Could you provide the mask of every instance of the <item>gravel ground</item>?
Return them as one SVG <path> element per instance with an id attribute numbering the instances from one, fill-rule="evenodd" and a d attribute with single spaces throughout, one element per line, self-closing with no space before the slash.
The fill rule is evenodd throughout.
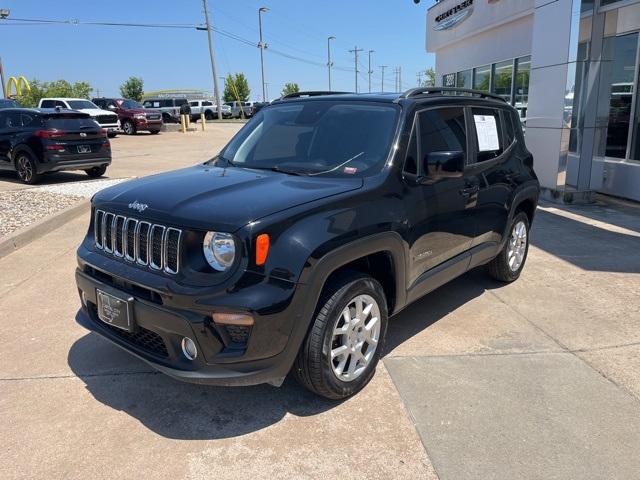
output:
<path id="1" fill-rule="evenodd" d="M 41 186 L 23 190 L 0 192 L 0 239 L 41 219 L 54 214 L 75 204 L 83 199 L 90 198 L 98 191 L 126 180 L 127 179 L 116 179 L 112 180 L 98 180 L 69 183 L 65 184 Z"/>

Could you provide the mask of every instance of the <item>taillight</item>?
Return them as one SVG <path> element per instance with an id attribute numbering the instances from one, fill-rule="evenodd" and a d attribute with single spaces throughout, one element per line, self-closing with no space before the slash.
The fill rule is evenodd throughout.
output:
<path id="1" fill-rule="evenodd" d="M 107 137 L 108 131 L 106 129 L 102 128 L 97 133 L 101 136 Z"/>
<path id="2" fill-rule="evenodd" d="M 104 149 L 109 149 L 111 148 L 110 143 L 108 140 L 105 140 L 102 145 Z"/>
<path id="3" fill-rule="evenodd" d="M 66 132 L 58 130 L 53 129 L 51 130 L 38 130 L 34 132 L 34 135 L 39 138 L 60 138 L 65 136 Z"/>
<path id="4" fill-rule="evenodd" d="M 61 151 L 65 149 L 66 148 L 62 145 L 47 145 L 46 148 L 46 150 L 53 151 Z"/>

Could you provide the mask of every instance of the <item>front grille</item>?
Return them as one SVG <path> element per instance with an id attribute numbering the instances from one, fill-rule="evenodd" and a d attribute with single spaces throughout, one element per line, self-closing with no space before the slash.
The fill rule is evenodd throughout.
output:
<path id="1" fill-rule="evenodd" d="M 96 115 L 95 120 L 100 124 L 116 124 L 118 120 L 118 116 L 116 115 Z"/>
<path id="2" fill-rule="evenodd" d="M 150 120 L 159 120 L 161 118 L 159 114 L 146 114 L 147 119 Z"/>
<path id="3" fill-rule="evenodd" d="M 127 342 L 139 347 L 144 350 L 164 358 L 168 357 L 168 352 L 165 344 L 160 335 L 150 330 L 138 326 L 135 332 L 131 332 L 123 330 L 103 322 L 102 323 L 103 326 L 116 336 L 121 338 Z"/>
<path id="4" fill-rule="evenodd" d="M 100 249 L 107 253 L 150 268 L 172 274 L 178 273 L 182 231 L 178 229 L 123 216 L 96 209 L 94 221 L 94 241 L 96 248 Z"/>

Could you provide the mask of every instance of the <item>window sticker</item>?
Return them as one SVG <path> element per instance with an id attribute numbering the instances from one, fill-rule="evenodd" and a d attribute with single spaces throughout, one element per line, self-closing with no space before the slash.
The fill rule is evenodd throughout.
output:
<path id="1" fill-rule="evenodd" d="M 494 151 L 500 150 L 497 126 L 495 117 L 491 115 L 474 115 L 475 124 L 478 140 L 479 152 Z"/>

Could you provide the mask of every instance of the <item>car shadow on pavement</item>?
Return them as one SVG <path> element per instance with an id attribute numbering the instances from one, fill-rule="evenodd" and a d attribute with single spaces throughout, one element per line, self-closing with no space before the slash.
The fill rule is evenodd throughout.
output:
<path id="1" fill-rule="evenodd" d="M 294 380 L 287 378 L 282 387 L 277 388 L 267 385 L 240 387 L 218 387 L 180 382 L 154 370 L 141 361 L 94 333 L 90 333 L 75 341 L 68 354 L 68 363 L 73 372 L 84 382 L 86 388 L 96 400 L 109 407 L 125 413 L 138 420 L 149 429 L 166 438 L 186 440 L 204 440 L 236 437 L 263 429 L 280 421 L 288 414 L 305 417 L 322 413 L 340 404 L 340 402 L 327 400 L 316 396 L 299 386 Z"/>
<path id="2" fill-rule="evenodd" d="M 84 171 L 62 172 L 56 172 L 45 174 L 39 183 L 34 185 L 26 185 L 18 178 L 16 173 L 11 171 L 0 171 L 0 182 L 14 183 L 20 185 L 22 185 L 29 188 L 34 187 L 79 181 L 90 180 L 90 178 Z M 106 175 L 100 178 L 107 179 Z"/>
<path id="3" fill-rule="evenodd" d="M 487 290 L 495 288 L 500 285 L 505 285 L 491 279 L 483 266 L 469 272 L 428 294 L 397 314 L 390 318 L 387 331 L 387 337 L 383 357 L 405 342 L 426 329 L 448 314 L 481 295 Z"/>
<path id="4" fill-rule="evenodd" d="M 640 236 L 610 230 L 597 225 L 593 225 L 557 214 L 538 209 L 535 218 L 531 235 L 531 241 L 532 245 L 546 252 L 585 270 L 591 271 L 627 273 L 640 273 L 640 257 L 637 253 L 640 249 Z M 635 231 L 634 226 L 627 224 L 625 228 L 630 231 Z M 606 218 L 599 218 L 595 215 L 592 219 L 607 222 Z M 640 227 L 640 219 L 635 222 L 629 218 L 635 224 L 635 228 Z M 584 210 L 579 214 L 585 216 Z"/>

